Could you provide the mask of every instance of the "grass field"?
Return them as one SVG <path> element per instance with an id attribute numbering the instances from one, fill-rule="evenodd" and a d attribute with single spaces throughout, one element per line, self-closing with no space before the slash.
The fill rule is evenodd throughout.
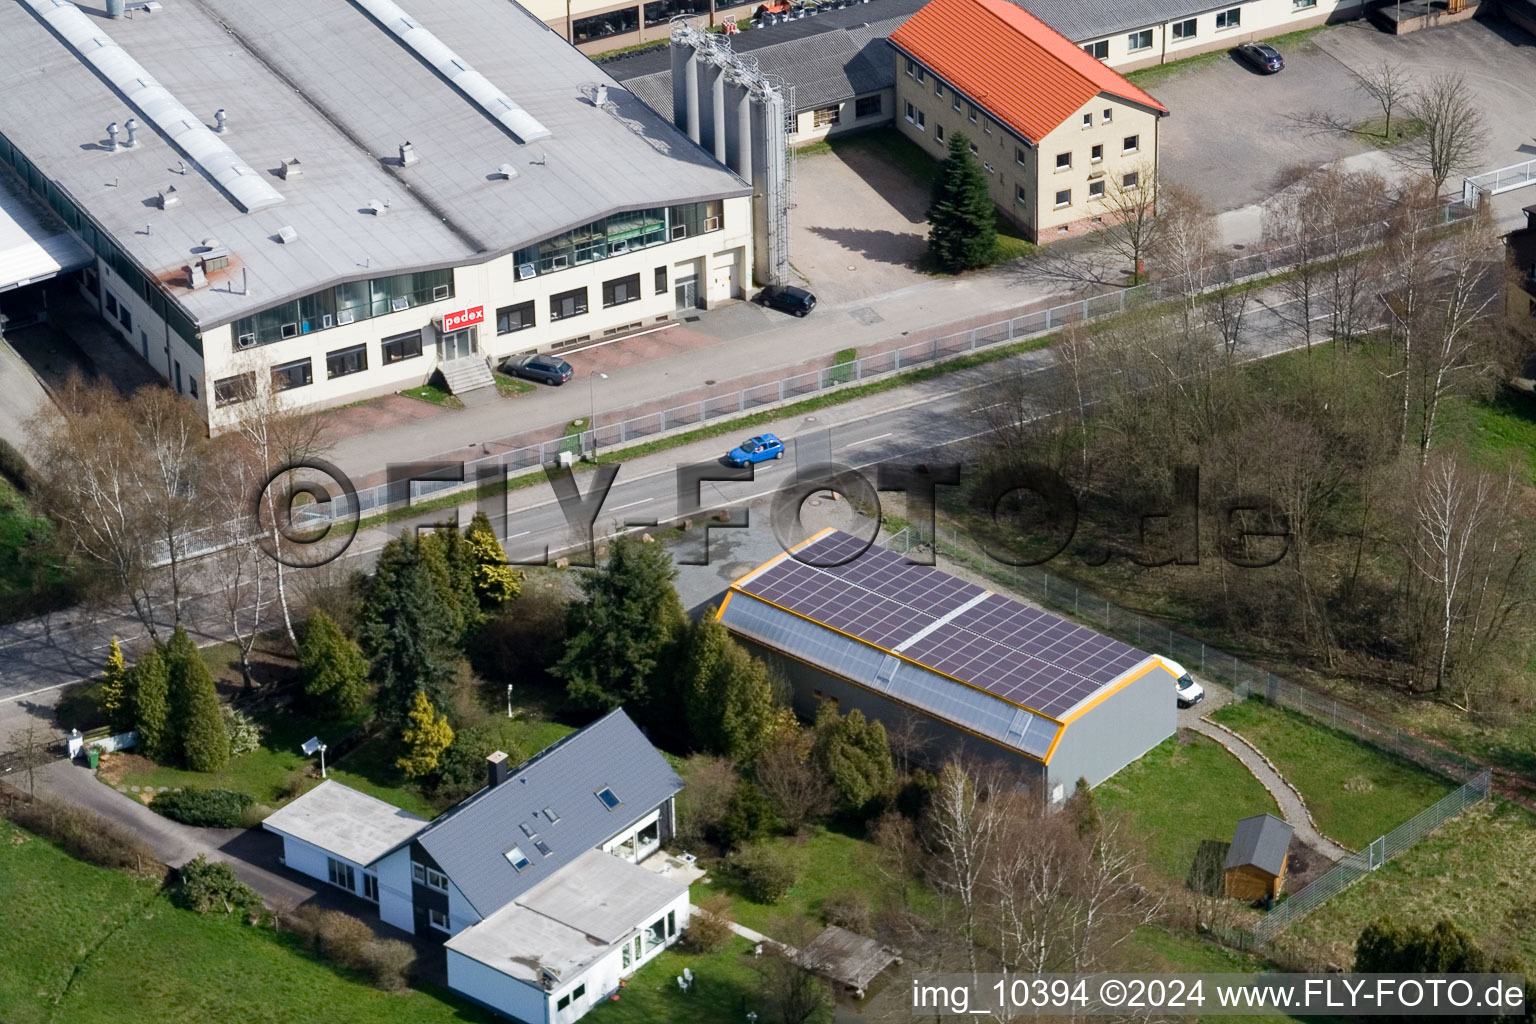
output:
<path id="1" fill-rule="evenodd" d="M 596 1024 L 665 1024 L 669 1022 L 744 1022 L 746 1011 L 764 1009 L 757 998 L 759 975 L 752 969 L 751 943 L 736 937 L 726 949 L 710 955 L 691 954 L 675 947 L 665 951 L 639 969 L 619 995 L 620 999 L 595 1007 L 585 1019 Z M 687 967 L 695 977 L 694 989 L 685 995 L 679 990 L 675 980 Z"/>
<path id="2" fill-rule="evenodd" d="M 0 1019 L 10 1024 L 60 1024 L 98 1020 L 131 1020 L 138 1024 L 204 1024 L 209 1020 L 259 1024 L 289 1024 L 294 1021 L 323 1020 L 337 1024 L 434 1024 L 438 1022 L 490 1022 L 497 1019 L 450 998 L 419 992 L 389 995 L 341 974 L 295 948 L 291 934 L 244 926 L 222 917 L 203 916 L 175 907 L 157 883 L 90 866 L 72 859 L 45 841 L 0 821 L 0 981 Z"/>
<path id="3" fill-rule="evenodd" d="M 819 828 L 804 838 L 777 837 L 768 842 L 788 848 L 800 867 L 802 876 L 784 901 L 775 905 L 758 904 L 744 893 L 742 881 L 729 867 L 712 870 L 710 883 L 695 883 L 692 889 L 692 901 L 698 904 L 714 893 L 725 893 L 732 898 L 732 918 L 737 922 L 772 937 L 773 921 L 786 917 L 805 917 L 820 925 L 822 901 L 831 894 L 852 891 L 862 894 L 874 911 L 901 901 L 902 896 L 894 880 L 877 869 L 884 854 L 877 847 L 856 835 L 834 828 Z M 908 884 L 907 897 L 917 901 L 929 898 L 915 881 Z"/>
<path id="4" fill-rule="evenodd" d="M 1453 786 L 1407 763 L 1294 714 L 1252 699 L 1217 710 L 1211 717 L 1242 735 L 1264 753 L 1299 791 L 1321 832 L 1350 849 L 1360 849 L 1450 792 Z"/>
<path id="5" fill-rule="evenodd" d="M 1107 812 L 1125 816 L 1133 835 L 1144 844 L 1149 864 L 1178 884 L 1186 879 L 1202 839 L 1229 841 L 1236 822 L 1242 817 L 1263 813 L 1279 813 L 1274 800 L 1241 762 L 1216 743 L 1198 735 L 1186 734 L 1190 742 L 1168 739 L 1095 790 L 1098 803 Z"/>
<path id="6" fill-rule="evenodd" d="M 1349 964 L 1357 933 L 1375 917 L 1389 914 L 1399 921 L 1429 924 L 1448 916 L 1489 949 L 1507 949 L 1520 953 L 1528 965 L 1536 965 L 1536 816 L 1506 801 L 1495 801 L 1470 810 L 1338 896 L 1289 930 L 1286 938 L 1322 949 L 1332 961 Z"/>

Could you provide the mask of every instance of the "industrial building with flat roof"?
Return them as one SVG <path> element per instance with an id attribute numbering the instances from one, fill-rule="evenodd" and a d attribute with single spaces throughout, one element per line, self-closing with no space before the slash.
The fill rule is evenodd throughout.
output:
<path id="1" fill-rule="evenodd" d="M 1162 659 L 932 567 L 908 563 L 903 556 L 831 528 L 792 551 L 781 554 L 733 583 L 718 613 L 719 620 L 738 637 L 781 660 L 789 675 L 798 711 L 810 717 L 824 699 L 882 721 L 888 729 L 918 725 L 934 762 L 956 753 L 1006 763 L 1059 802 L 1080 778 L 1097 785 L 1175 733 L 1175 678 Z"/>
<path id="2" fill-rule="evenodd" d="M 302 405 L 329 405 L 421 384 L 445 364 L 478 366 L 477 382 L 490 384 L 486 358 L 616 336 L 672 319 L 676 311 L 744 296 L 752 270 L 751 187 L 516 4 L 497 0 L 437 0 L 408 12 L 389 0 L 313 4 L 299 0 L 182 0 L 130 5 L 126 17 L 105 17 L 62 0 L 12 0 L 0 6 L 0 157 L 96 257 L 75 279 L 122 339 L 220 427 L 245 397 L 272 388 Z"/>

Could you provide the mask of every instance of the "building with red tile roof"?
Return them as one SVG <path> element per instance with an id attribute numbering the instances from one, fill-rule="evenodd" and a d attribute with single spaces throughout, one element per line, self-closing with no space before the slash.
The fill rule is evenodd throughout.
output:
<path id="1" fill-rule="evenodd" d="M 1017 5 L 1003 0 L 932 0 L 894 31 L 890 41 L 896 52 L 896 124 L 903 133 L 938 158 L 944 154 L 954 133 L 963 133 L 988 175 L 991 195 L 1000 212 L 1035 242 L 1048 242 L 1098 228 L 1138 201 L 1138 190 L 1149 188 L 1155 176 L 1158 120 L 1169 112 L 1158 100 Z"/>

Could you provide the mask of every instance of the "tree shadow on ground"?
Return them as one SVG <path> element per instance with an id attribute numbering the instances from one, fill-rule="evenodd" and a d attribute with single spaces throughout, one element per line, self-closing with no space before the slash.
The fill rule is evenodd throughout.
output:
<path id="1" fill-rule="evenodd" d="M 925 240 L 920 235 L 874 229 L 813 227 L 812 232 L 869 261 L 920 269 L 926 248 Z"/>

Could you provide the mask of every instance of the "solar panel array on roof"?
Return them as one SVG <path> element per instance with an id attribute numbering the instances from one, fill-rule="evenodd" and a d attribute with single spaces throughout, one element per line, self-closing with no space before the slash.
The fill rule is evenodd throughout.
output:
<path id="1" fill-rule="evenodd" d="M 1028 709 L 1057 719 L 1150 656 L 1145 652 L 926 566 L 912 565 L 896 552 L 873 546 L 860 556 L 864 540 L 833 530 L 736 583 L 734 589 L 773 604 Z"/>

